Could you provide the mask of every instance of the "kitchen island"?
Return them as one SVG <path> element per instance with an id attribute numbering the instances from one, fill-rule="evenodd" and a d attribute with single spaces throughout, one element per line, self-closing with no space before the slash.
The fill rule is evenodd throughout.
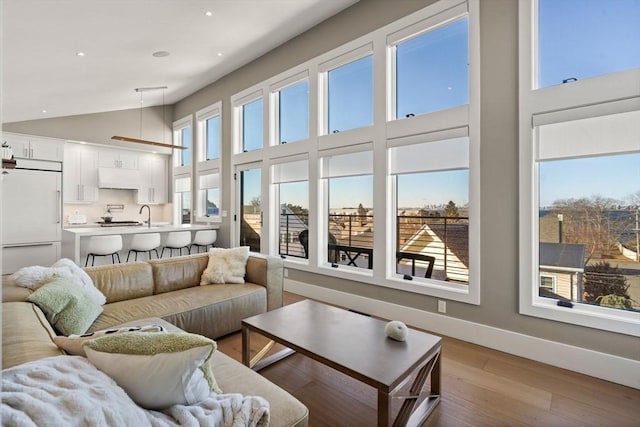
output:
<path id="1" fill-rule="evenodd" d="M 93 236 L 118 235 L 122 236 L 123 244 L 123 248 L 120 252 L 120 259 L 124 263 L 128 253 L 133 235 L 143 233 L 160 233 L 161 237 L 161 244 L 157 251 L 160 253 L 166 239 L 167 233 L 175 231 L 191 231 L 191 242 L 197 230 L 210 230 L 219 228 L 218 224 L 181 224 L 179 225 L 153 225 L 149 228 L 147 225 L 131 226 L 91 227 L 76 227 L 63 229 L 62 236 L 62 256 L 70 259 L 80 266 L 84 266 L 87 254 L 87 250 L 89 238 Z M 95 258 L 95 265 L 106 264 L 111 263 L 111 257 L 103 257 L 99 256 Z M 138 254 L 138 260 L 148 260 L 148 254 L 142 252 Z M 130 261 L 135 258 L 132 252 Z M 166 250 L 165 257 L 168 257 Z M 182 254 L 186 254 L 184 250 Z"/>

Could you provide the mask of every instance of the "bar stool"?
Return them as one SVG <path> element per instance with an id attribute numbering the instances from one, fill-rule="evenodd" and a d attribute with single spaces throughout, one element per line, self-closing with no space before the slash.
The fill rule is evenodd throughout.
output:
<path id="1" fill-rule="evenodd" d="M 118 263 L 121 263 L 118 251 L 122 250 L 122 235 L 108 235 L 106 236 L 94 236 L 90 237 L 88 245 L 88 252 L 85 264 L 85 268 L 88 265 L 88 261 L 90 256 L 92 257 L 92 267 L 94 264 L 95 256 L 107 256 L 111 255 L 113 264 L 117 255 Z"/>
<path id="2" fill-rule="evenodd" d="M 161 259 L 163 256 L 165 249 L 170 249 L 170 256 L 172 256 L 174 248 L 180 250 L 180 255 L 182 255 L 182 249 L 185 248 L 189 251 L 189 246 L 191 242 L 191 233 L 188 231 L 182 231 L 178 232 L 168 232 L 165 244 L 161 252 Z"/>
<path id="3" fill-rule="evenodd" d="M 131 244 L 129 252 L 128 251 L 126 262 L 129 262 L 129 257 L 132 250 L 135 254 L 134 260 L 137 261 L 137 256 L 138 252 L 147 252 L 150 260 L 152 256 L 151 250 L 155 251 L 157 259 L 159 257 L 157 249 L 160 245 L 161 239 L 160 233 L 142 233 L 133 235 Z"/>
<path id="4" fill-rule="evenodd" d="M 205 247 L 205 253 L 209 245 L 213 246 L 217 238 L 217 230 L 200 230 L 195 233 L 194 239 L 189 248 L 189 254 L 193 246 L 197 246 L 198 254 L 200 251 L 200 247 Z"/>

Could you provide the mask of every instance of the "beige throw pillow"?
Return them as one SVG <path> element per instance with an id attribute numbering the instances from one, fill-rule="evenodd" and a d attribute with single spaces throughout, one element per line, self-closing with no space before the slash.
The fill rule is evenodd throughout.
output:
<path id="1" fill-rule="evenodd" d="M 246 270 L 246 265 L 249 255 L 249 246 L 245 246 L 230 249 L 216 248 L 209 249 L 209 260 L 208 265 L 202 275 L 200 285 L 217 284 L 231 283 L 240 284 L 245 283 L 244 278 Z"/>
<path id="2" fill-rule="evenodd" d="M 117 382 L 138 405 L 144 408 L 159 410 L 174 405 L 193 405 L 207 398 L 211 392 L 221 393 L 211 370 L 210 360 L 216 349 L 216 342 L 200 335 L 185 333 L 123 333 L 104 336 L 86 341 L 83 346 L 89 361 Z"/>
<path id="3" fill-rule="evenodd" d="M 131 326 L 101 330 L 90 333 L 80 335 L 58 336 L 54 337 L 54 341 L 57 346 L 62 349 L 68 354 L 86 357 L 86 354 L 83 348 L 83 345 L 86 341 L 107 335 L 113 335 L 128 332 L 167 332 L 163 326 L 159 325 L 148 325 L 144 326 Z"/>

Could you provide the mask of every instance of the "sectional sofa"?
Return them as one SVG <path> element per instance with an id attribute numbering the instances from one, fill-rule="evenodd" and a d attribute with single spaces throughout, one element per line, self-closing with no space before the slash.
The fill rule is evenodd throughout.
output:
<path id="1" fill-rule="evenodd" d="M 124 325 L 162 324 L 173 330 L 181 330 L 215 339 L 241 329 L 241 319 L 281 307 L 283 303 L 283 264 L 280 258 L 251 253 L 248 259 L 244 284 L 220 284 L 200 286 L 200 278 L 208 263 L 208 254 L 202 254 L 139 262 L 84 268 L 97 287 L 107 298 L 102 313 L 89 328 L 88 332 Z M 2 369 L 9 368 L 23 363 L 66 354 L 53 341 L 56 333 L 39 307 L 27 301 L 31 290 L 16 286 L 10 278 L 3 279 L 2 328 Z M 225 393 L 262 396 L 270 403 L 270 426 L 305 426 L 308 422 L 308 409 L 288 393 L 245 366 L 216 350 L 211 363 L 216 380 Z"/>

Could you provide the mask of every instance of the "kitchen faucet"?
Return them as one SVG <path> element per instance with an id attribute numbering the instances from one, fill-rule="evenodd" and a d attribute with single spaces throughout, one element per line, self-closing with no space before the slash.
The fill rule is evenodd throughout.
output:
<path id="1" fill-rule="evenodd" d="M 140 209 L 139 214 L 142 214 L 143 209 L 146 207 L 148 210 L 148 227 L 151 228 L 151 214 L 149 205 L 145 204 L 143 205 L 142 205 Z"/>

